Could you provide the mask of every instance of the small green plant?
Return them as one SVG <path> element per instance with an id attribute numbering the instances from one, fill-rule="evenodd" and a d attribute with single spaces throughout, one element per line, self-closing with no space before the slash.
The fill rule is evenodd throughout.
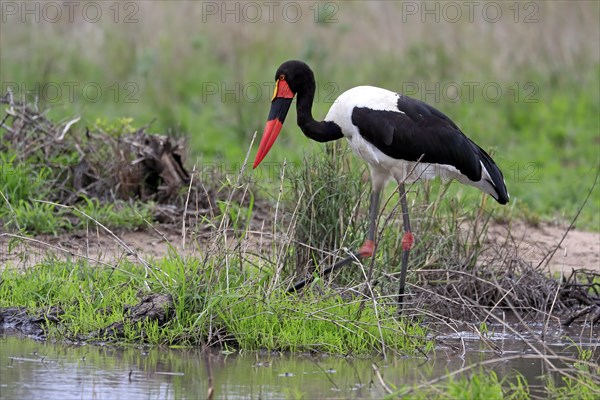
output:
<path id="1" fill-rule="evenodd" d="M 10 210 L 9 204 L 16 204 L 22 200 L 29 200 L 34 197 L 43 196 L 50 189 L 51 171 L 49 167 L 42 167 L 38 168 L 31 163 L 22 163 L 16 160 L 16 155 L 8 153 L 0 152 L 0 188 L 2 207 L 0 207 L 0 218 Z"/>
<path id="2" fill-rule="evenodd" d="M 108 228 L 137 229 L 144 227 L 148 222 L 152 220 L 152 213 L 153 203 L 129 202 L 121 201 L 117 201 L 113 203 L 101 203 L 98 199 L 84 197 L 84 202 L 82 206 L 75 207 L 74 213 L 80 217 L 79 227 L 83 227 L 91 223 L 98 222 Z"/>
<path id="3" fill-rule="evenodd" d="M 500 400 L 504 398 L 502 387 L 500 382 L 495 372 L 490 371 L 474 374 L 469 377 L 464 377 L 456 380 L 451 378 L 447 384 L 446 391 L 449 398 L 464 399 L 479 399 Z"/>
<path id="4" fill-rule="evenodd" d="M 483 321 L 480 323 L 479 330 L 480 334 L 485 337 L 486 336 L 489 334 L 489 329 L 485 321 Z"/>
<path id="5" fill-rule="evenodd" d="M 66 211 L 58 209 L 52 204 L 39 202 L 30 202 L 21 200 L 12 208 L 13 213 L 7 216 L 8 221 L 7 226 L 10 226 L 12 221 L 20 229 L 25 232 L 33 232 L 45 234 L 51 234 L 55 235 L 59 232 L 65 229 L 70 229 L 72 226 L 71 222 L 66 217 Z"/>
<path id="6" fill-rule="evenodd" d="M 475 400 L 484 399 L 501 400 L 505 399 L 516 400 L 523 400 L 530 399 L 529 386 L 523 375 L 517 374 L 513 380 L 509 375 L 500 380 L 496 372 L 482 369 L 474 373 L 457 377 L 451 373 L 446 380 L 433 384 L 428 384 L 404 388 L 392 396 L 400 395 L 404 398 L 414 400 L 436 399 L 445 400 L 458 399 Z"/>
<path id="7" fill-rule="evenodd" d="M 578 363 L 573 366 L 574 372 L 560 377 L 560 384 L 556 383 L 555 379 L 547 376 L 547 389 L 553 398 L 563 400 L 573 399 L 590 400 L 596 400 L 600 394 L 600 368 L 597 364 L 583 363 Z"/>
<path id="8" fill-rule="evenodd" d="M 247 206 L 241 205 L 233 201 L 226 201 L 218 200 L 217 202 L 220 212 L 221 218 L 227 218 L 238 238 L 241 239 L 245 237 L 252 221 L 252 216 L 254 205 L 254 194 L 251 192 L 247 192 L 249 197 L 249 201 Z"/>
<path id="9" fill-rule="evenodd" d="M 129 134 L 133 133 L 137 130 L 132 124 L 135 119 L 128 117 L 122 117 L 111 121 L 106 118 L 97 118 L 94 124 L 96 128 L 105 132 L 117 138 Z"/>
<path id="10" fill-rule="evenodd" d="M 600 366 L 594 362 L 593 358 L 598 348 L 596 347 L 585 348 L 573 342 L 572 347 L 576 348 L 578 362 L 575 362 L 569 370 L 567 374 L 561 374 L 559 377 L 559 382 L 557 382 L 556 377 L 550 375 L 546 376 L 547 385 L 547 389 L 554 399 L 570 399 L 575 398 L 585 400 L 597 399 L 600 394 Z"/>

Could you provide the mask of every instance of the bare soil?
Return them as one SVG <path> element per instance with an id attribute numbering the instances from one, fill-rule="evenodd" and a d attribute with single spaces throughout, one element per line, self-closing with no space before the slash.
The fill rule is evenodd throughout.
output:
<path id="1" fill-rule="evenodd" d="M 58 257 L 82 257 L 94 262 L 111 264 L 125 258 L 135 261 L 138 256 L 147 259 L 157 259 L 167 255 L 170 249 L 184 255 L 195 256 L 206 244 L 202 237 L 187 235 L 184 241 L 180 229 L 173 227 L 164 229 L 160 227 L 156 230 L 115 232 L 115 237 L 102 231 L 66 233 L 55 236 L 40 236 L 23 240 L 9 248 L 9 241 L 14 238 L 6 234 L 0 234 L 0 269 L 7 264 L 22 268 L 34 265 L 50 253 Z M 534 227 L 521 222 L 512 222 L 511 226 L 496 224 L 491 226 L 487 235 L 487 250 L 484 254 L 484 262 L 486 257 L 493 258 L 499 250 L 512 252 L 514 256 L 527 262 L 533 267 L 540 267 L 543 271 L 567 273 L 573 269 L 585 269 L 600 272 L 600 233 L 571 230 L 565 235 L 567 228 L 544 223 Z M 253 248 L 260 251 L 255 242 Z M 207 232 L 206 237 L 211 235 Z"/>
<path id="2" fill-rule="evenodd" d="M 532 226 L 520 221 L 512 221 L 510 226 L 495 224 L 490 227 L 487 237 L 491 249 L 500 248 L 505 244 L 514 249 L 516 256 L 530 263 L 534 267 L 540 266 L 544 270 L 551 272 L 562 272 L 567 273 L 573 269 L 585 269 L 600 272 L 600 233 L 575 230 L 567 231 L 567 227 L 563 227 L 547 223 L 542 223 L 537 226 Z"/>
<path id="3" fill-rule="evenodd" d="M 20 268 L 25 268 L 34 265 L 50 253 L 58 257 L 84 258 L 94 262 L 112 264 L 126 258 L 135 262 L 138 256 L 145 259 L 158 259 L 167 255 L 170 249 L 180 254 L 192 256 L 198 255 L 205 245 L 205 240 L 201 237 L 188 235 L 183 241 L 180 229 L 173 227 L 164 229 L 159 226 L 157 230 L 115 232 L 115 237 L 102 231 L 66 233 L 55 236 L 40 236 L 23 240 L 9 248 L 9 243 L 14 237 L 0 233 L 0 268 L 7 265 Z M 530 263 L 533 268 L 539 265 L 542 270 L 553 273 L 562 272 L 566 274 L 573 269 L 585 269 L 600 272 L 600 233 L 572 230 L 565 235 L 567 228 L 544 223 L 534 227 L 522 222 L 512 222 L 510 226 L 497 224 L 491 226 L 487 234 L 486 255 L 492 258 L 499 249 L 512 251 L 516 257 Z M 211 233 L 206 233 L 207 238 Z"/>

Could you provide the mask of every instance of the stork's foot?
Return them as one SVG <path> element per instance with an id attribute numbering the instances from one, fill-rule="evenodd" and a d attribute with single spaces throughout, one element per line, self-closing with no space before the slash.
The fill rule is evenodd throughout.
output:
<path id="1" fill-rule="evenodd" d="M 373 256 L 375 244 L 373 240 L 366 240 L 363 244 L 358 251 L 358 255 L 362 258 L 368 258 Z"/>
<path id="2" fill-rule="evenodd" d="M 413 232 L 405 232 L 405 233 L 401 241 L 402 249 L 405 251 L 409 251 L 412 247 L 414 243 L 414 237 L 412 233 Z"/>

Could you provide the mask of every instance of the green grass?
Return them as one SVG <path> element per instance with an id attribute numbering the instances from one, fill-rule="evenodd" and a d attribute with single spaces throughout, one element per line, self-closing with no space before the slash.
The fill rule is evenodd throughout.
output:
<path id="1" fill-rule="evenodd" d="M 38 167 L 32 162 L 23 163 L 16 160 L 16 155 L 5 152 L 0 152 L 1 167 L 0 172 L 2 178 L 0 182 L 0 217 L 7 229 L 14 229 L 40 233 L 56 233 L 71 226 L 70 222 L 63 218 L 64 213 L 62 211 L 55 213 L 52 204 L 33 202 L 32 199 L 48 199 L 53 184 L 52 169 L 46 166 Z"/>
<path id="2" fill-rule="evenodd" d="M 408 386 L 395 392 L 389 398 L 396 398 L 400 396 L 406 399 L 416 400 L 421 399 L 467 399 L 471 400 L 486 399 L 500 400 L 505 399 L 516 400 L 532 398 L 532 388 L 526 378 L 517 372 L 512 372 L 502 378 L 498 377 L 497 373 L 491 370 L 481 368 L 477 371 L 467 374 L 456 375 L 451 373 L 444 377 L 435 379 L 433 383 L 418 384 L 412 387 Z M 554 378 L 549 375 L 545 377 L 546 385 L 543 389 L 544 395 L 554 399 L 568 399 L 591 400 L 596 399 L 600 390 L 600 384 L 597 378 L 598 368 L 586 365 L 576 365 L 568 371 L 568 376 L 562 376 L 558 379 Z M 539 395 L 540 389 L 536 388 L 536 394 Z"/>
<path id="3" fill-rule="evenodd" d="M 125 269 L 117 274 L 102 268 L 92 268 L 83 262 L 63 261 L 49 259 L 22 273 L 6 268 L 2 274 L 2 286 L 0 290 L 0 305 L 5 306 L 23 306 L 32 311 L 48 309 L 53 306 L 59 306 L 64 312 L 63 319 L 64 327 L 50 327 L 49 338 L 60 336 L 64 339 L 74 339 L 79 335 L 83 335 L 117 321 L 123 319 L 123 305 L 136 302 L 136 289 L 133 283 L 136 275 Z"/>
<path id="4" fill-rule="evenodd" d="M 502 383 L 493 371 L 488 372 L 484 371 L 467 377 L 455 378 L 451 378 L 442 385 L 421 391 L 412 397 L 416 399 L 428 399 L 432 398 L 441 399 L 459 399 L 472 400 L 481 399 L 500 400 L 505 398 Z M 519 391 L 519 394 L 509 397 L 515 399 L 524 399 L 529 398 L 527 391 Z"/>
<path id="5" fill-rule="evenodd" d="M 103 203 L 94 198 L 84 198 L 85 202 L 80 206 L 71 209 L 72 213 L 79 216 L 78 228 L 82 228 L 89 225 L 95 226 L 96 222 L 101 224 L 110 229 L 118 228 L 121 229 L 134 230 L 146 227 L 153 219 L 153 211 L 154 203 L 151 202 L 145 203 L 138 201 L 117 201 L 110 203 Z"/>
<path id="6" fill-rule="evenodd" d="M 185 260 L 175 256 L 152 262 L 152 272 L 147 279 L 143 269 L 128 262 L 123 262 L 113 269 L 105 266 L 92 266 L 83 261 L 79 262 L 49 258 L 22 272 L 8 267 L 1 273 L 0 307 L 23 306 L 34 312 L 42 312 L 55 305 L 64 311 L 59 324 L 48 324 L 47 337 L 53 339 L 84 339 L 115 322 L 126 321 L 122 337 L 92 336 L 99 340 L 115 340 L 121 343 L 148 343 L 154 345 L 233 345 L 243 350 L 322 351 L 339 354 L 367 354 L 383 351 L 390 351 L 411 354 L 419 349 L 430 350 L 432 344 L 425 339 L 427 331 L 417 323 L 410 323 L 398 318 L 393 307 L 378 304 L 376 310 L 371 302 L 360 311 L 360 302 L 342 300 L 334 291 L 324 296 L 309 295 L 302 297 L 285 295 L 282 288 L 267 292 L 270 274 L 260 273 L 249 266 L 243 272 L 227 269 L 220 257 L 211 257 L 202 262 L 197 259 Z M 158 326 L 156 321 L 127 322 L 126 313 L 127 305 L 138 304 L 141 295 L 151 293 L 169 293 L 174 298 L 173 313 L 164 326 Z M 230 259 L 234 264 L 240 260 Z"/>
<path id="7" fill-rule="evenodd" d="M 56 235 L 61 232 L 77 229 L 84 229 L 92 225 L 99 223 L 110 229 L 116 228 L 133 230 L 145 227 L 152 218 L 154 203 L 130 202 L 119 200 L 110 203 L 101 202 L 97 199 L 81 196 L 83 201 L 76 206 L 66 207 L 52 202 L 52 188 L 56 186 L 56 180 L 51 178 L 52 171 L 47 167 L 35 172 L 30 162 L 16 164 L 5 164 L 6 178 L 0 182 L 0 220 L 4 222 L 5 229 L 19 231 L 30 234 L 51 234 Z"/>
<path id="8" fill-rule="evenodd" d="M 110 204 L 100 204 L 97 199 L 86 199 L 86 203 L 81 207 L 62 207 L 56 204 L 37 201 L 30 202 L 23 200 L 6 208 L 10 212 L 0 213 L 0 218 L 4 217 L 6 229 L 18 228 L 17 230 L 27 234 L 48 234 L 57 235 L 62 232 L 74 230 L 84 230 L 90 226 L 95 228 L 99 223 L 109 229 L 120 229 L 135 230 L 146 227 L 148 222 L 152 220 L 152 204 L 146 204 L 139 202 L 131 202 L 117 201 Z"/>
<path id="9" fill-rule="evenodd" d="M 367 354 L 376 349 L 381 350 L 382 346 L 394 350 L 400 349 L 411 350 L 425 346 L 426 330 L 417 324 L 409 324 L 394 317 L 397 309 L 393 306 L 379 306 L 378 312 L 382 315 L 378 315 L 371 306 L 367 306 L 362 313 L 360 301 L 346 301 L 337 296 L 318 296 L 309 294 L 301 298 L 289 297 L 253 299 L 237 299 L 236 303 L 224 309 L 220 318 L 227 322 L 227 330 L 236 337 L 242 348 L 253 350 L 264 349 L 282 349 L 294 352 L 307 351 L 323 351 L 336 354 Z"/>
<path id="10" fill-rule="evenodd" d="M 359 216 L 365 214 L 368 207 L 368 196 L 363 185 L 362 174 L 364 168 L 357 167 L 352 161 L 348 149 L 339 142 L 326 145 L 326 150 L 306 157 L 293 169 L 289 168 L 287 172 L 290 186 L 286 201 L 289 205 L 288 210 L 294 223 L 294 242 L 303 245 L 294 247 L 295 257 L 289 257 L 289 272 L 301 272 L 294 266 L 303 267 L 303 273 L 308 273 L 308 267 L 314 267 L 320 263 L 328 264 L 336 260 L 326 255 L 346 246 L 354 248 L 360 245 L 359 241 L 364 240 L 367 224 L 365 218 Z"/>
<path id="11" fill-rule="evenodd" d="M 597 379 L 595 380 L 589 376 L 598 376 L 600 369 L 580 364 L 574 366 L 576 373 L 575 377 L 569 376 L 563 376 L 558 382 L 552 379 L 548 379 L 548 390 L 552 395 L 553 398 L 563 400 L 571 399 L 592 400 L 596 399 L 600 393 L 600 384 Z"/>

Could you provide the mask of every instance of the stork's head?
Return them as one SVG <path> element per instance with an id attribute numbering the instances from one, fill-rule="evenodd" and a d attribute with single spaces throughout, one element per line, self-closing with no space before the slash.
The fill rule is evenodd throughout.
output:
<path id="1" fill-rule="evenodd" d="M 278 136 L 281 130 L 291 104 L 294 97 L 298 92 L 303 90 L 310 85 L 314 85 L 314 76 L 311 69 L 304 62 L 298 61 L 287 61 L 280 66 L 275 75 L 275 90 L 271 102 L 271 106 L 267 121 L 253 166 L 254 169 L 259 165 L 271 148 Z"/>

